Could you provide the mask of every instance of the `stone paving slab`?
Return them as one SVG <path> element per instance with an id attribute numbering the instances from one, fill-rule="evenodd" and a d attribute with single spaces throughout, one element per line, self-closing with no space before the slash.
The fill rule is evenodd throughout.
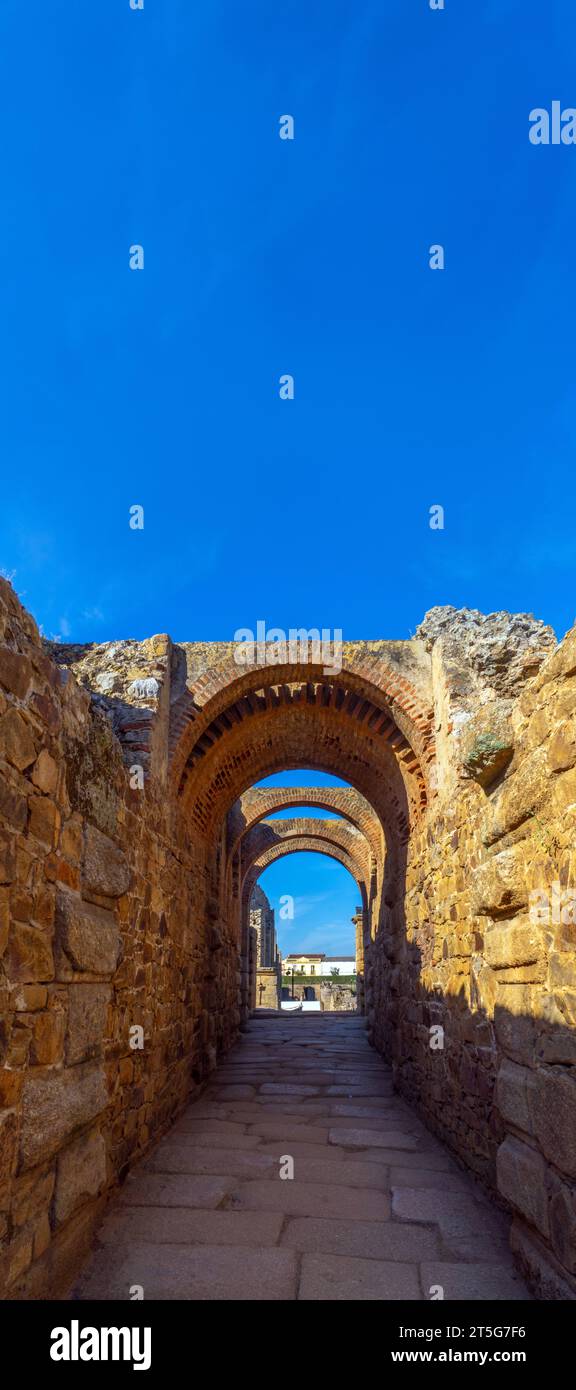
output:
<path id="1" fill-rule="evenodd" d="M 255 1123 L 250 1123 L 248 1134 L 260 1141 L 279 1139 L 314 1145 L 323 1145 L 328 1149 L 328 1125 L 322 1127 L 297 1124 L 290 1118 L 283 1121 L 279 1120 L 265 1120 Z"/>
<path id="2" fill-rule="evenodd" d="M 210 1134 L 222 1136 L 229 1134 L 239 1135 L 246 1134 L 246 1121 L 230 1120 L 216 1116 L 212 1118 L 183 1118 L 177 1121 L 171 1130 L 172 1134 L 180 1133 L 192 1135 L 199 1135 L 203 1137 Z"/>
<path id="3" fill-rule="evenodd" d="M 129 1178 L 121 1190 L 118 1200 L 121 1205 L 163 1205 L 167 1207 L 186 1207 L 202 1209 L 214 1209 L 237 1187 L 237 1180 L 235 1176 L 200 1176 L 148 1173 L 140 1169 L 133 1178 Z"/>
<path id="4" fill-rule="evenodd" d="M 133 1286 L 141 1286 L 145 1300 L 170 1301 L 281 1301 L 295 1299 L 298 1285 L 298 1257 L 292 1250 L 268 1247 L 256 1249 L 247 1246 L 173 1245 L 158 1245 L 133 1242 L 113 1249 L 108 1245 L 96 1253 L 89 1269 L 80 1281 L 79 1296 L 84 1299 L 128 1300 Z"/>
<path id="5" fill-rule="evenodd" d="M 392 1188 L 397 1189 L 403 1187 L 412 1189 L 417 1188 L 432 1189 L 443 1192 L 450 1191 L 459 1191 L 465 1193 L 469 1191 L 469 1180 L 466 1175 L 460 1172 L 450 1172 L 424 1168 L 414 1168 L 391 1166 L 389 1170 L 389 1177 Z M 426 1155 L 422 1155 L 423 1163 Z"/>
<path id="6" fill-rule="evenodd" d="M 280 1211 L 287 1215 L 305 1216 L 314 1215 L 341 1216 L 344 1212 L 350 1219 L 379 1221 L 388 1220 L 390 1213 L 390 1203 L 387 1194 L 365 1188 L 351 1189 L 335 1182 L 325 1181 L 302 1182 L 286 1180 L 275 1183 L 264 1181 L 248 1182 L 234 1192 L 231 1201 L 235 1209 L 263 1211 Z"/>
<path id="7" fill-rule="evenodd" d="M 167 1174 L 215 1175 L 241 1177 L 245 1176 L 256 1177 L 269 1175 L 275 1179 L 278 1171 L 278 1165 L 270 1155 L 260 1152 L 226 1149 L 224 1150 L 194 1147 L 168 1141 L 144 1164 L 144 1171 Z"/>
<path id="8" fill-rule="evenodd" d="M 240 1212 L 224 1210 L 205 1211 L 180 1208 L 154 1207 L 148 1206 L 117 1208 L 105 1220 L 99 1232 L 99 1241 L 103 1244 L 121 1245 L 131 1242 L 159 1244 L 190 1244 L 205 1243 L 213 1245 L 276 1246 L 279 1242 L 284 1220 L 283 1215 L 272 1213 Z M 438 1253 L 435 1249 L 424 1252 L 429 1258 Z"/>
<path id="9" fill-rule="evenodd" d="M 330 1145 L 340 1145 L 349 1148 L 383 1148 L 416 1151 L 418 1144 L 411 1132 L 396 1130 L 391 1126 L 383 1131 L 371 1129 L 367 1130 L 339 1128 L 330 1130 L 328 1140 Z"/>
<path id="10" fill-rule="evenodd" d="M 421 1272 L 424 1291 L 439 1286 L 444 1290 L 444 1299 L 453 1300 L 477 1301 L 482 1300 L 530 1301 L 530 1296 L 520 1276 L 503 1268 L 501 1264 L 479 1263 L 469 1264 L 457 1263 L 431 1262 L 423 1264 Z"/>
<path id="11" fill-rule="evenodd" d="M 394 1261 L 387 1262 L 371 1259 L 316 1255 L 304 1255 L 302 1263 L 302 1271 L 299 1294 L 299 1300 L 339 1301 L 353 1301 L 380 1300 L 393 1301 L 422 1299 L 417 1265 Z"/>
<path id="12" fill-rule="evenodd" d="M 304 1252 L 342 1255 L 413 1263 L 439 1257 L 441 1248 L 438 1233 L 425 1226 L 404 1229 L 394 1222 L 368 1222 L 332 1219 L 304 1218 L 292 1218 L 287 1221 L 280 1243 Z"/>
<path id="13" fill-rule="evenodd" d="M 295 1160 L 317 1160 L 334 1164 L 341 1165 L 343 1160 L 346 1156 L 343 1150 L 330 1147 L 327 1143 L 301 1142 L 297 1140 L 284 1138 L 277 1136 L 271 1140 L 262 1138 L 260 1151 L 271 1155 L 278 1160 L 287 1153 Z M 299 1162 L 296 1166 L 296 1172 L 300 1172 Z M 307 1138 L 303 1134 L 302 1139 Z"/>
<path id="14" fill-rule="evenodd" d="M 130 1287 L 141 1286 L 146 1298 L 198 1301 L 426 1301 L 434 1284 L 443 1286 L 445 1300 L 516 1300 L 530 1297 L 514 1267 L 508 1244 L 508 1222 L 393 1088 L 390 1070 L 369 1046 L 361 1018 L 322 1016 L 254 1019 L 199 1101 L 189 1104 L 171 1130 L 128 1178 L 107 1214 L 74 1296 L 83 1299 L 130 1299 Z M 294 1178 L 281 1177 L 281 1159 L 293 1158 Z"/>
<path id="15" fill-rule="evenodd" d="M 228 1149 L 232 1147 L 235 1151 L 244 1150 L 253 1150 L 258 1148 L 260 1143 L 258 1136 L 254 1135 L 224 1133 L 220 1134 L 211 1130 L 205 1133 L 187 1133 L 176 1126 L 169 1136 L 174 1142 L 178 1141 L 189 1149 L 199 1148 Z"/>
<path id="16" fill-rule="evenodd" d="M 455 1217 L 460 1230 L 472 1231 L 477 1230 L 481 1232 L 488 1229 L 491 1221 L 497 1232 L 497 1217 L 488 1204 L 476 1198 L 474 1187 L 457 1192 L 406 1187 L 405 1185 L 391 1189 L 394 1216 L 406 1221 L 429 1222 L 438 1222 L 446 1220 L 453 1225 Z"/>

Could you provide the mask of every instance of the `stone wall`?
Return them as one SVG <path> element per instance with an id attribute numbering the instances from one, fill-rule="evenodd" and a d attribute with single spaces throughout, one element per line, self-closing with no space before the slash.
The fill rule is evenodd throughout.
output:
<path id="1" fill-rule="evenodd" d="M 281 1002 L 281 966 L 279 961 L 274 967 L 267 968 L 263 967 L 258 968 L 256 975 L 256 1000 L 255 1005 L 256 1009 L 279 1010 Z"/>
<path id="2" fill-rule="evenodd" d="M 321 1010 L 327 1012 L 358 1012 L 358 999 L 355 991 L 336 982 L 323 981 L 320 988 Z"/>
<path id="3" fill-rule="evenodd" d="M 4 1297 L 59 1297 L 67 1288 L 89 1243 L 107 1195 L 129 1167 L 168 1125 L 237 1033 L 238 949 L 210 922 L 202 848 L 192 841 L 176 805 L 169 805 L 154 777 L 135 789 L 108 719 L 68 672 L 49 658 L 31 618 L 23 611 L 8 584 L 1 582 L 0 596 L 0 1279 Z M 147 747 L 132 744 L 132 758 L 147 759 Z"/>
<path id="4" fill-rule="evenodd" d="M 433 610 L 411 643 L 346 643 L 343 671 L 332 680 L 311 665 L 238 675 L 229 644 L 172 644 L 166 636 L 94 647 L 48 649 L 7 583 L 0 583 L 0 1276 L 6 1298 L 59 1297 L 67 1292 L 110 1193 L 206 1079 L 256 997 L 256 940 L 242 911 L 239 835 L 248 820 L 241 807 L 247 787 L 287 766 L 318 766 L 350 781 L 372 812 L 361 828 L 382 827 L 382 847 L 369 855 L 367 901 L 357 919 L 364 946 L 364 993 L 371 1038 L 393 1064 L 397 1084 L 464 1161 L 514 1212 L 513 1245 L 543 1297 L 576 1297 L 576 990 L 574 924 L 568 909 L 576 871 L 576 631 L 557 648 L 552 633 L 530 618 Z"/>
<path id="5" fill-rule="evenodd" d="M 542 1298 L 576 1298 L 576 917 L 573 906 L 576 883 L 576 628 L 542 661 L 541 651 L 532 665 L 530 646 L 511 666 L 511 689 L 505 686 L 505 666 L 482 685 L 482 660 L 486 655 L 479 632 L 475 654 L 451 626 L 449 651 L 437 650 L 438 742 L 449 750 L 442 764 L 445 791 L 410 844 L 404 906 L 398 905 L 369 950 L 366 973 L 371 1034 L 375 1043 L 393 1063 L 397 1086 L 420 1108 L 427 1122 L 514 1211 L 513 1244 L 523 1268 Z M 498 645 L 487 641 L 489 655 L 497 654 Z"/>
<path id="6" fill-rule="evenodd" d="M 249 904 L 249 920 L 250 928 L 256 930 L 257 946 L 257 965 L 267 969 L 271 968 L 276 964 L 277 950 L 275 924 L 274 920 L 275 916 L 268 899 L 262 889 L 256 884 L 252 891 Z"/>

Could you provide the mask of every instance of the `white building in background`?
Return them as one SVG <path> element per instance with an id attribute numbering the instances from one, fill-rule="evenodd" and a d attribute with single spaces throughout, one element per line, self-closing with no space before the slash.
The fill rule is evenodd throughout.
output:
<path id="1" fill-rule="evenodd" d="M 328 957 L 323 953 L 292 953 L 282 959 L 282 972 L 284 976 L 291 974 L 292 970 L 298 975 L 320 978 L 330 978 L 334 975 L 345 977 L 356 975 L 356 961 L 355 956 Z"/>

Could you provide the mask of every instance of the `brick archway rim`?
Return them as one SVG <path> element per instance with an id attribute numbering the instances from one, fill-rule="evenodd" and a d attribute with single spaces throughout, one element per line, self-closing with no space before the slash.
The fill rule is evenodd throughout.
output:
<path id="1" fill-rule="evenodd" d="M 250 884 L 247 875 L 244 881 L 242 895 L 242 907 L 243 917 L 247 910 L 253 889 L 265 869 L 278 859 L 301 852 L 311 852 L 321 854 L 339 861 L 348 871 L 356 884 L 361 895 L 363 907 L 366 911 L 368 897 L 365 880 L 358 875 L 357 870 L 349 856 L 340 846 L 335 846 L 319 849 L 316 844 L 311 845 L 307 842 L 299 845 L 289 841 L 289 845 L 273 846 L 261 856 L 266 862 L 260 864 L 258 859 L 251 867 L 250 874 L 254 876 Z"/>
<path id="2" fill-rule="evenodd" d="M 362 834 L 376 858 L 381 858 L 386 848 L 386 838 L 385 829 L 377 812 L 365 795 L 351 786 L 347 788 L 291 788 L 269 788 L 270 792 L 277 792 L 280 799 L 267 806 L 246 822 L 230 845 L 228 857 L 231 863 L 246 836 L 256 825 L 273 816 L 275 812 L 293 808 L 313 806 L 314 808 L 332 812 L 334 820 L 341 819 L 350 824 Z M 349 790 L 364 800 L 373 818 L 373 826 L 368 829 L 362 822 L 359 815 L 355 815 L 343 807 L 336 807 L 322 794 Z M 240 805 L 244 796 L 249 795 L 252 790 L 266 793 L 268 788 L 251 788 L 234 802 L 230 814 Z M 381 833 L 382 843 L 378 845 L 371 831 L 377 829 Z M 302 793 L 302 798 L 291 800 L 289 795 L 297 791 Z M 307 801 L 306 794 L 316 793 L 316 799 Z M 282 797 L 282 793 L 287 794 L 287 800 Z"/>
<path id="3" fill-rule="evenodd" d="M 288 846 L 286 853 L 308 852 L 296 847 L 296 842 L 312 841 L 315 847 L 309 852 L 329 853 L 319 847 L 326 845 L 341 850 L 347 857 L 350 863 L 345 865 L 356 879 L 362 866 L 350 850 L 331 837 L 325 830 L 314 833 L 309 827 L 305 829 L 299 828 L 275 844 L 259 850 L 247 865 L 241 879 L 241 895 L 243 896 L 245 886 L 254 866 L 272 849 L 278 849 Z M 370 853 L 370 845 L 359 830 L 365 849 Z M 359 843 L 358 850 L 361 854 L 362 847 Z"/>
<path id="4" fill-rule="evenodd" d="M 424 703 L 409 681 L 390 670 L 387 678 L 374 682 L 374 672 L 363 669 L 362 665 L 347 667 L 344 663 L 340 673 L 332 678 L 326 675 L 322 666 L 297 664 L 253 667 L 241 675 L 232 657 L 226 667 L 216 673 L 206 673 L 172 705 L 169 744 L 169 777 L 175 792 L 179 795 L 187 763 L 195 744 L 213 721 L 221 716 L 246 694 L 278 685 L 326 685 L 340 682 L 363 698 L 370 701 L 392 720 L 415 754 L 424 783 L 429 785 L 429 771 L 435 757 L 433 708 Z"/>

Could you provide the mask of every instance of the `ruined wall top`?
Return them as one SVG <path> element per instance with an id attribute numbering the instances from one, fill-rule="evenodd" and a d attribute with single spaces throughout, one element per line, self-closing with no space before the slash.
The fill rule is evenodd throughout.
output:
<path id="1" fill-rule="evenodd" d="M 503 611 L 486 615 L 476 610 L 443 606 L 430 609 L 416 631 L 416 636 L 431 653 L 436 644 L 441 643 L 445 656 L 458 668 L 464 694 L 467 687 L 476 694 L 480 686 L 484 688 L 485 698 L 496 696 L 515 696 L 530 678 L 536 674 L 545 659 L 558 644 L 553 629 L 528 613 L 513 614 Z"/>
<path id="2" fill-rule="evenodd" d="M 553 630 L 530 614 L 490 613 L 444 606 L 431 608 L 411 639 L 343 642 L 341 648 L 342 681 L 358 673 L 392 699 L 395 717 L 414 747 L 410 719 L 416 736 L 427 728 L 435 735 L 443 768 L 434 785 L 447 793 L 474 740 L 487 732 L 507 744 L 509 735 L 503 728 L 515 701 L 557 646 Z M 163 777 L 181 733 L 213 700 L 246 675 L 246 666 L 238 662 L 238 642 L 174 642 L 164 633 L 142 640 L 128 639 L 98 644 L 47 644 L 58 666 L 68 668 L 110 719 L 128 762 L 137 755 Z M 257 667 L 264 662 L 263 681 L 274 682 L 274 640 L 260 649 Z M 279 679 L 306 679 L 308 648 L 303 644 L 292 675 L 279 675 Z M 470 722 L 483 715 L 478 729 Z M 426 758 L 434 757 L 433 744 Z"/>

